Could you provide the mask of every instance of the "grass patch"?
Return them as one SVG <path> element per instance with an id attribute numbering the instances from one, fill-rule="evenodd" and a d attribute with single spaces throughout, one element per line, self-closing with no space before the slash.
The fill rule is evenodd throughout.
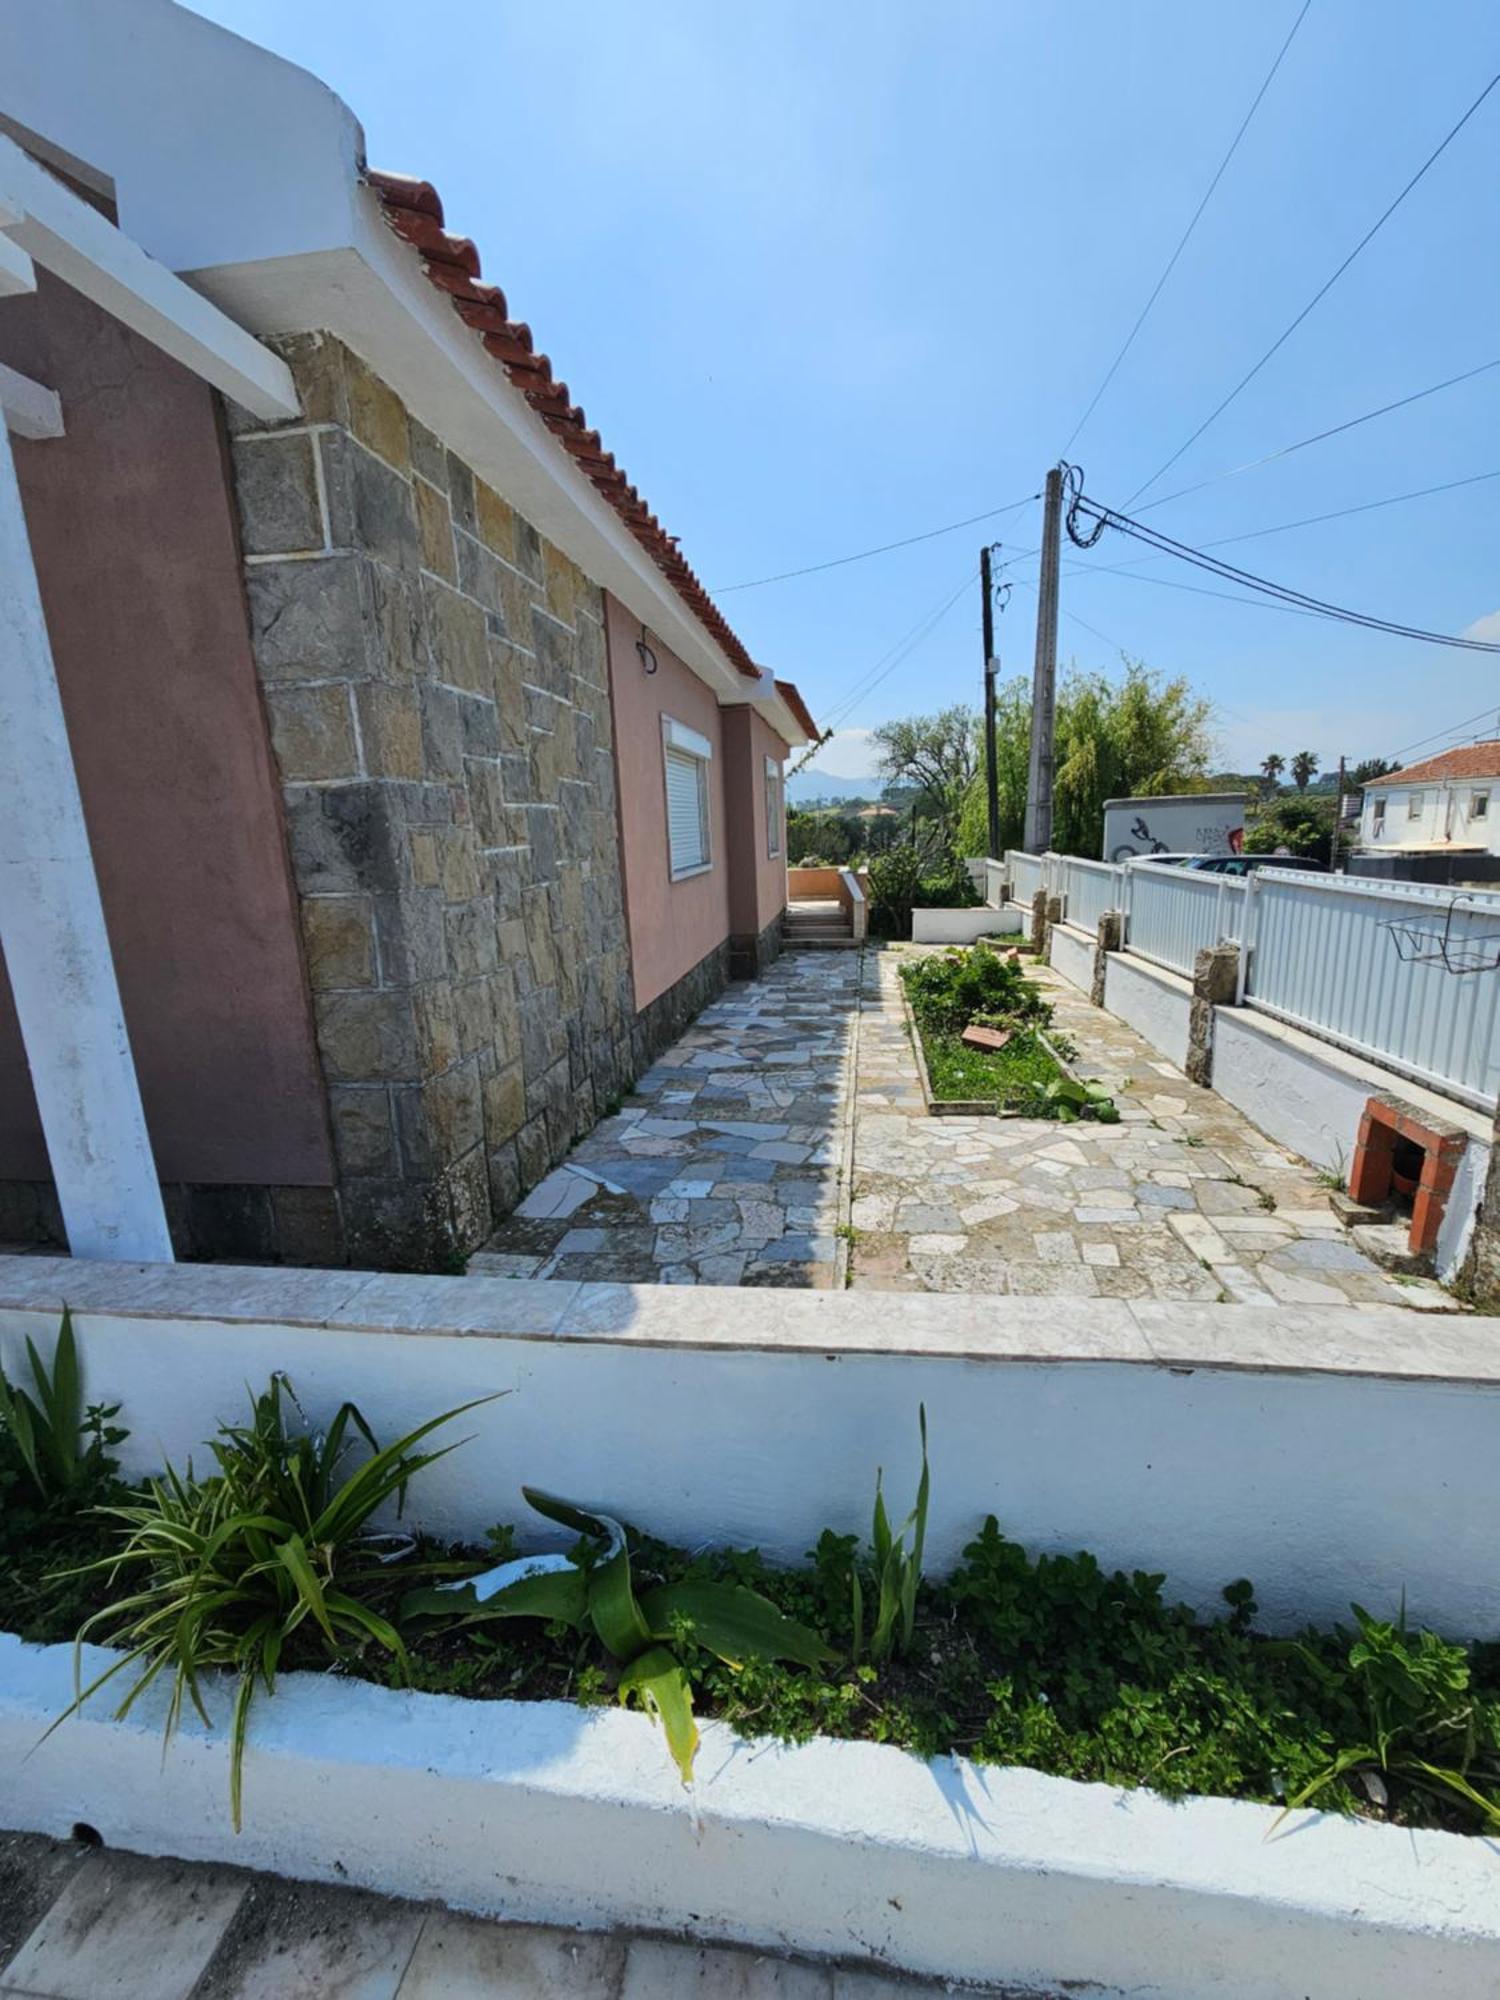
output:
<path id="1" fill-rule="evenodd" d="M 997 1052 L 966 1046 L 956 1032 L 924 1030 L 919 1026 L 932 1094 L 937 1100 L 994 1102 L 1008 1107 L 1044 1089 L 1063 1074 L 1035 1030 L 1019 1030 L 1007 1047 Z"/>

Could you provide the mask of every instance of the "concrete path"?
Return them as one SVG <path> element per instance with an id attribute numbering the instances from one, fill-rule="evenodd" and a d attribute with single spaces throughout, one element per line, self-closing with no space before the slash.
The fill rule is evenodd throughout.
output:
<path id="1" fill-rule="evenodd" d="M 1307 1304 L 1400 1304 L 1452 1309 L 1453 1301 L 1436 1284 L 1394 1280 L 1354 1247 L 1330 1209 L 1327 1189 L 1308 1165 L 1274 1144 L 1213 1092 L 1195 1087 L 1136 1033 L 1045 967 L 1026 967 L 1056 1007 L 1055 1025 L 1077 1045 L 1079 1072 L 1110 1087 L 1122 1114 L 1117 1126 L 991 1118 L 932 1118 L 924 1111 L 900 1002 L 898 969 L 910 949 L 866 952 L 854 1123 L 851 1283 L 859 1288 Z"/>
<path id="2" fill-rule="evenodd" d="M 833 1283 L 850 1047 L 858 999 L 860 952 L 786 953 L 761 980 L 732 985 L 644 1075 L 618 1115 L 606 1119 L 525 1200 L 468 1267 L 492 1275 L 610 1281 L 825 1287 Z"/>
<path id="3" fill-rule="evenodd" d="M 5 2000 L 357 2000 L 587 2000 L 916 2000 L 949 1991 L 948 1987 L 888 1978 L 875 1971 L 643 1937 L 493 1923 L 352 1890 L 294 1883 L 232 1869 L 150 1859 L 0 1831 L 0 1995 Z"/>

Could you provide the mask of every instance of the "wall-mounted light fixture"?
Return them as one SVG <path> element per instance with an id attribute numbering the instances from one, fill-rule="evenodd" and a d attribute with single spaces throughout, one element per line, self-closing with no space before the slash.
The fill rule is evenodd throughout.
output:
<path id="1" fill-rule="evenodd" d="M 645 672 L 649 675 L 655 674 L 658 669 L 657 656 L 647 640 L 647 629 L 643 624 L 635 646 Z"/>

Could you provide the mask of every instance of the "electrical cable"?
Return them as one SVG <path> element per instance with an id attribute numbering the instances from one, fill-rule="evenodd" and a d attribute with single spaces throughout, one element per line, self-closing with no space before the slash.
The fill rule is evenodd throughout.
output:
<path id="1" fill-rule="evenodd" d="M 1094 546 L 1109 527 L 1162 554 L 1168 554 L 1239 588 L 1253 590 L 1276 601 L 1327 618 L 1459 650 L 1500 653 L 1500 644 L 1429 631 L 1332 603 L 1248 571 L 1172 538 L 1124 513 L 1094 501 L 1083 492 L 1079 468 L 1070 465 L 1064 469 L 1065 519 L 1070 541 L 1085 550 Z"/>
<path id="2" fill-rule="evenodd" d="M 1439 731 L 1401 747 L 1393 753 L 1393 757 L 1403 756 L 1410 750 L 1422 747 L 1441 738 L 1455 735 L 1496 714 L 1496 704 L 1492 702 L 1475 715 L 1458 724 Z"/>
<path id="3" fill-rule="evenodd" d="M 1258 374 L 1323 299 L 1407 198 L 1500 82 L 1500 72 L 1496 73 L 1369 229 L 1263 354 L 1170 457 L 1127 499 L 1125 506 L 1129 507 L 1190 449 Z"/>
<path id="4" fill-rule="evenodd" d="M 1304 449 L 1500 367 L 1500 357 L 1312 435 L 1148 502 L 1140 511 L 1144 513 L 1247 472 L 1277 461 Z"/>
<path id="5" fill-rule="evenodd" d="M 925 614 L 876 663 L 875 667 L 861 677 L 824 717 L 825 735 L 842 726 L 855 709 L 928 637 L 977 577 L 977 569 L 968 569 L 955 590 Z"/>
<path id="6" fill-rule="evenodd" d="M 1268 536 L 1388 507 L 1393 505 L 1458 489 L 1500 478 L 1498 469 L 1319 514 L 1215 539 L 1199 545 L 1204 550 Z M 1138 558 L 1130 564 L 1108 565 L 1073 565 L 1069 572 L 1075 574 L 1124 574 L 1157 557 Z"/>
<path id="7" fill-rule="evenodd" d="M 928 531 L 828 561 L 728 586 L 716 586 L 709 594 L 719 596 L 795 578 L 866 560 L 874 556 L 918 544 L 1015 511 L 1040 497 L 1036 492 L 1014 502 Z"/>
<path id="8" fill-rule="evenodd" d="M 1280 67 L 1310 8 L 1311 0 L 1305 1 L 1198 205 L 1124 342 L 1064 446 L 1062 455 L 1066 456 L 1102 398 L 1129 351 L 1187 245 Z"/>

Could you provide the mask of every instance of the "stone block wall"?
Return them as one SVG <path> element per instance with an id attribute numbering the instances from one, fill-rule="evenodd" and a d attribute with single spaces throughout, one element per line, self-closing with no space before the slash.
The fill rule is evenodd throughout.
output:
<path id="1" fill-rule="evenodd" d="M 602 593 L 412 417 L 395 395 L 337 340 L 312 334 L 279 342 L 303 397 L 303 421 L 269 430 L 231 410 L 232 450 L 253 642 L 279 770 L 336 1157 L 346 1255 L 358 1263 L 437 1267 L 469 1251 L 629 1083 L 640 1057 L 622 895 Z"/>

